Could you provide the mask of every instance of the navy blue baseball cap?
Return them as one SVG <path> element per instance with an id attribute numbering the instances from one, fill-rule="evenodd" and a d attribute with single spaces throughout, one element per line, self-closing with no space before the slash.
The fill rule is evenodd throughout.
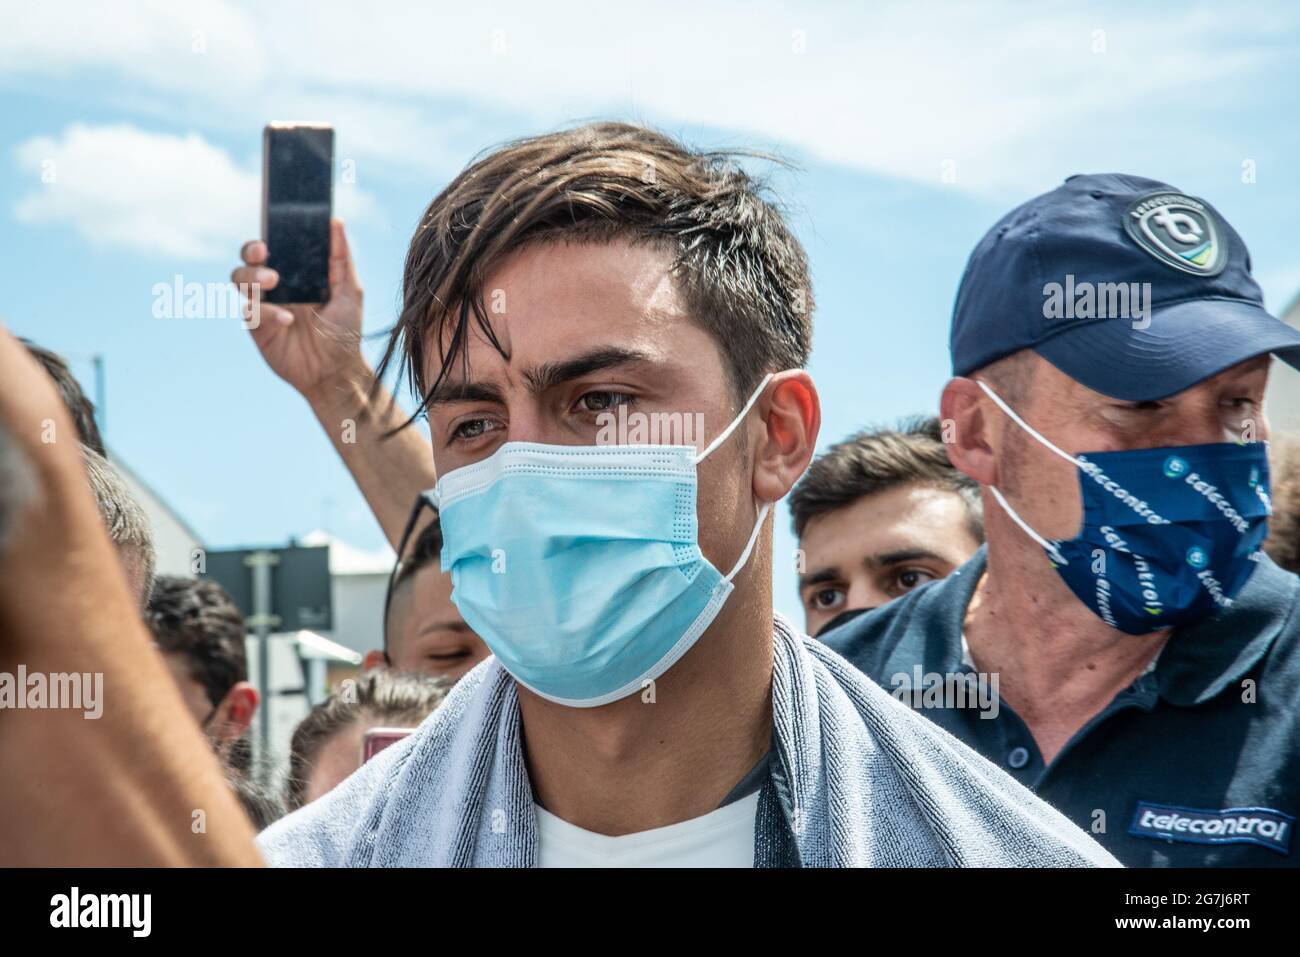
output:
<path id="1" fill-rule="evenodd" d="M 1209 203 L 1154 180 L 1121 174 L 1073 175 L 1061 186 L 1011 211 L 984 236 L 970 257 L 956 299 L 950 341 L 954 375 L 963 376 L 1012 353 L 1029 347 L 1085 387 L 1123 401 L 1149 401 L 1168 397 L 1241 362 L 1269 352 L 1300 369 L 1300 332 L 1266 312 L 1260 288 L 1251 276 L 1249 255 L 1243 240 Z"/>

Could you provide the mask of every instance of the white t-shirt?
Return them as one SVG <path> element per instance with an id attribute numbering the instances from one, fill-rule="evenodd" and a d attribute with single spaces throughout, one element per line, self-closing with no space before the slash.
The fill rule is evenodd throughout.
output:
<path id="1" fill-rule="evenodd" d="M 755 792 L 698 818 L 646 831 L 614 837 L 594 833 L 571 824 L 536 806 L 539 835 L 538 864 L 544 867 L 752 867 L 754 860 L 754 835 L 759 792 Z"/>

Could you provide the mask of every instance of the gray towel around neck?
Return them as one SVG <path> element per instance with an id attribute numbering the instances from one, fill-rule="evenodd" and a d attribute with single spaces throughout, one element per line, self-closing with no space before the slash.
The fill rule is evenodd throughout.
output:
<path id="1" fill-rule="evenodd" d="M 778 614 L 774 630 L 773 716 L 775 757 L 761 790 L 755 825 L 755 866 L 833 867 L 1046 866 L 1119 866 L 1115 859 L 1084 832 L 1005 773 L 909 707 L 895 700 L 834 652 L 797 631 Z M 269 827 L 257 840 L 268 863 L 277 866 L 491 866 L 526 867 L 536 865 L 538 837 L 533 797 L 522 750 L 520 713 L 514 682 L 493 657 L 462 678 L 443 704 L 412 735 L 382 752 L 331 792 Z"/>

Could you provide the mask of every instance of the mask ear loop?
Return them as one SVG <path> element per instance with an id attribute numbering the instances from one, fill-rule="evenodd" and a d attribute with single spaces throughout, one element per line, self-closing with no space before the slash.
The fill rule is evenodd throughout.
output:
<path id="1" fill-rule="evenodd" d="M 1045 446 L 1058 455 L 1080 468 L 1084 468 L 1086 463 L 1062 450 L 1027 423 L 982 380 L 976 379 L 975 381 L 988 396 L 1018 425 Z"/>
<path id="2" fill-rule="evenodd" d="M 723 579 L 730 582 L 746 564 L 756 544 L 757 539 L 761 531 L 768 514 L 772 507 L 772 503 L 764 503 L 759 510 L 759 515 L 742 555 L 729 573 Z"/>
<path id="3" fill-rule="evenodd" d="M 740 412 L 724 430 L 700 453 L 694 458 L 694 464 L 698 464 L 724 442 L 745 418 L 774 376 L 774 373 L 767 373 L 755 389 Z M 758 518 L 740 558 L 723 580 L 730 582 L 739 571 L 744 567 L 752 553 L 766 518 L 772 507 L 772 503 L 765 503 L 760 507 Z"/>
<path id="4" fill-rule="evenodd" d="M 989 485 L 989 489 L 996 499 L 1005 513 L 1033 540 L 1046 550 L 1056 563 L 1062 565 L 1070 564 L 1059 551 L 1056 545 L 1046 540 L 1030 527 L 1009 505 L 1000 491 L 995 486 Z"/>
<path id="5" fill-rule="evenodd" d="M 1014 422 L 1049 449 L 1079 468 L 1084 468 L 1084 463 L 1060 449 L 1029 425 L 982 380 L 976 379 L 976 383 Z M 989 489 L 1005 513 L 1034 541 L 1047 551 L 1055 563 L 1062 565 L 1069 564 L 1055 544 L 1043 538 L 1022 519 L 1008 503 L 996 486 L 988 485 Z"/>
<path id="6" fill-rule="evenodd" d="M 744 419 L 773 377 L 774 373 L 768 373 L 753 392 L 740 412 L 724 430 L 700 453 L 694 458 L 694 464 L 698 464 L 725 441 Z"/>

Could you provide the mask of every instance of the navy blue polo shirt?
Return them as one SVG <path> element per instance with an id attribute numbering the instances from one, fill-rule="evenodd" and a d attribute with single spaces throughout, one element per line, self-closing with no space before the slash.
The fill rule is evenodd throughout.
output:
<path id="1" fill-rule="evenodd" d="M 963 659 L 962 628 L 967 606 L 986 567 L 984 548 L 952 575 L 825 632 L 820 638 L 881 685 L 1008 772 L 1079 825 L 1127 866 L 1296 866 L 1300 861 L 1300 843 L 1294 835 L 1300 808 L 1300 579 L 1264 557 L 1231 607 L 1210 619 L 1174 630 L 1155 664 L 1078 732 L 1046 767 L 1025 722 L 1002 701 L 992 708 L 987 677 L 981 698 L 975 672 Z"/>

